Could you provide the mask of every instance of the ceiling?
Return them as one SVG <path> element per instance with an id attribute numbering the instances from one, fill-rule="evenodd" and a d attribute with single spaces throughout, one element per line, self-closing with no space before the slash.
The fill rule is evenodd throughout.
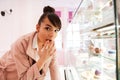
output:
<path id="1" fill-rule="evenodd" d="M 82 0 L 37 0 L 41 2 L 39 3 L 42 3 L 44 5 L 51 5 L 57 7 L 64 7 L 73 8 L 77 8 L 79 4 L 81 1 Z"/>

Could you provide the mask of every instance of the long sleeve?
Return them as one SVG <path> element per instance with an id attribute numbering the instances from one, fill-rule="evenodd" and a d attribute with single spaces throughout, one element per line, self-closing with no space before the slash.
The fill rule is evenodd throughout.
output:
<path id="1" fill-rule="evenodd" d="M 29 59 L 28 60 L 29 57 L 26 53 L 27 48 L 28 44 L 25 40 L 18 40 L 12 47 L 11 49 L 12 55 L 14 59 L 16 66 L 18 74 L 19 79 L 17 80 L 35 80 L 39 78 L 42 78 L 39 80 L 44 80 L 42 79 L 43 75 L 40 75 L 39 72 L 38 68 L 36 64 L 36 62 L 34 65 L 30 66 Z"/>
<path id="2" fill-rule="evenodd" d="M 60 78 L 60 74 L 58 65 L 57 61 L 56 56 L 54 56 L 51 62 L 49 67 L 50 69 L 51 80 L 62 80 Z"/>

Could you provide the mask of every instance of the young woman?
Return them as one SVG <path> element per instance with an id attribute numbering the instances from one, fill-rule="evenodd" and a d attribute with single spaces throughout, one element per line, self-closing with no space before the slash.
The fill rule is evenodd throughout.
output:
<path id="1" fill-rule="evenodd" d="M 56 50 L 54 40 L 56 37 L 58 32 L 60 31 L 61 27 L 61 22 L 59 18 L 55 13 L 55 9 L 49 6 L 45 6 L 47 7 L 44 7 L 42 16 L 40 18 L 37 25 L 36 26 L 36 31 L 28 34 L 21 37 L 12 45 L 10 50 L 7 52 L 5 54 L 0 60 L 0 80 L 44 80 L 44 79 L 46 76 L 46 74 L 48 71 L 49 70 L 51 78 L 51 80 L 59 80 L 59 77 L 56 60 Z"/>

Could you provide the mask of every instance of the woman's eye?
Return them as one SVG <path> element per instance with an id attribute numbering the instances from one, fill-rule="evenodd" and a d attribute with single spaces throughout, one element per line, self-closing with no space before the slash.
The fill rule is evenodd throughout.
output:
<path id="1" fill-rule="evenodd" d="M 44 28 L 49 31 L 51 29 L 48 27 Z"/>
<path id="2" fill-rule="evenodd" d="M 55 32 L 59 32 L 59 30 L 55 30 Z"/>

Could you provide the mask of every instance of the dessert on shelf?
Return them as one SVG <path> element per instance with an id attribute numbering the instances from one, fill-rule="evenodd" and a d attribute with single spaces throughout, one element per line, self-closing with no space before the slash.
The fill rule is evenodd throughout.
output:
<path id="1" fill-rule="evenodd" d="M 96 69 L 97 70 L 94 69 L 90 69 L 92 70 L 87 70 L 82 72 L 81 75 L 85 80 L 99 80 L 101 75 L 101 72 L 100 71 Z"/>

